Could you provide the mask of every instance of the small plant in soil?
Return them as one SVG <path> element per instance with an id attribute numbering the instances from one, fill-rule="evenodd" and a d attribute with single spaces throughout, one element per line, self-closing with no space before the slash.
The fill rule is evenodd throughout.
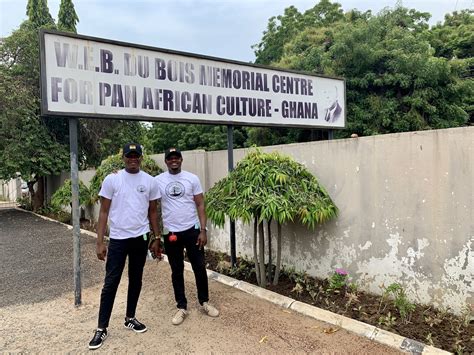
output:
<path id="1" fill-rule="evenodd" d="M 378 323 L 381 326 L 385 326 L 385 327 L 390 329 L 391 328 L 396 324 L 396 319 L 398 319 L 394 316 L 392 316 L 391 311 L 390 313 L 389 311 L 387 315 L 380 316 Z"/>
<path id="2" fill-rule="evenodd" d="M 397 309 L 403 323 L 406 324 L 410 322 L 411 316 L 416 307 L 415 305 L 408 300 L 406 293 L 404 289 L 399 283 L 393 283 L 385 289 L 384 294 L 381 299 L 381 304 L 385 298 L 386 299 L 391 296 L 393 299 L 393 304 Z"/>
<path id="3" fill-rule="evenodd" d="M 340 292 L 342 288 L 343 288 L 347 285 L 348 273 L 343 269 L 339 268 L 335 270 L 335 271 L 328 280 L 329 281 L 329 285 L 328 290 L 336 293 Z"/>

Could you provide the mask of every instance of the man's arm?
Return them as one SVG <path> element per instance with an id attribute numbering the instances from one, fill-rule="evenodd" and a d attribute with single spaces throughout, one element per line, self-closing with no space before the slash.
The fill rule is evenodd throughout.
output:
<path id="1" fill-rule="evenodd" d="M 148 214 L 149 220 L 151 224 L 152 230 L 155 236 L 155 240 L 150 244 L 150 250 L 154 253 L 156 257 L 161 258 L 161 254 L 162 252 L 160 236 L 161 236 L 161 232 L 158 225 L 158 209 L 157 204 L 158 206 L 157 200 L 149 201 L 149 207 Z"/>
<path id="2" fill-rule="evenodd" d="M 207 215 L 206 217 L 204 198 L 202 193 L 201 193 L 197 195 L 194 195 L 194 199 L 196 206 L 201 229 L 200 232 L 198 239 L 197 244 L 200 248 L 206 245 L 207 243 L 207 235 L 206 231 Z"/>
<path id="3" fill-rule="evenodd" d="M 96 248 L 97 257 L 101 260 L 105 260 L 107 253 L 107 248 L 104 241 L 104 237 L 106 230 L 108 217 L 111 204 L 111 200 L 103 197 L 100 197 L 100 209 L 98 223 L 97 237 Z"/>
<path id="4" fill-rule="evenodd" d="M 149 207 L 148 216 L 151 224 L 152 230 L 155 235 L 155 236 L 159 236 L 161 232 L 159 229 L 158 222 L 158 215 L 157 200 L 154 200 L 149 202 Z"/>

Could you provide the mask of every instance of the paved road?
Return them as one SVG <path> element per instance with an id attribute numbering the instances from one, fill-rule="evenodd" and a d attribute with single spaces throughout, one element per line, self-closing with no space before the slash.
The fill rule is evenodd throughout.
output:
<path id="1" fill-rule="evenodd" d="M 137 317 L 149 327 L 148 333 L 137 334 L 123 327 L 123 315 L 126 305 L 126 271 L 119 288 L 109 329 L 109 337 L 98 352 L 117 353 L 230 353 L 235 354 L 316 353 L 333 353 L 398 354 L 395 350 L 329 325 L 287 310 L 238 290 L 213 281 L 209 282 L 211 298 L 221 311 L 220 318 L 209 318 L 200 311 L 197 305 L 193 275 L 190 271 L 185 273 L 190 315 L 180 327 L 171 325 L 171 318 L 175 310 L 169 267 L 166 262 L 147 262 Z M 1 352 L 84 353 L 96 325 L 99 298 L 103 274 L 104 263 L 97 260 L 94 253 L 95 237 L 82 235 L 83 255 L 83 305 L 77 308 L 73 306 L 72 255 L 72 232 L 61 224 L 44 220 L 32 214 L 17 210 L 9 210 L 0 212 L 0 348 Z"/>
<path id="2" fill-rule="evenodd" d="M 0 307 L 16 304 L 21 304 L 39 302 L 55 298 L 67 292 L 74 292 L 73 276 L 73 268 L 72 231 L 61 224 L 47 221 L 30 213 L 19 210 L 0 210 L 0 286 Z M 103 266 L 88 254 L 95 244 L 94 238 L 84 235 L 82 239 L 82 267 L 83 287 L 88 287 L 103 281 Z"/>

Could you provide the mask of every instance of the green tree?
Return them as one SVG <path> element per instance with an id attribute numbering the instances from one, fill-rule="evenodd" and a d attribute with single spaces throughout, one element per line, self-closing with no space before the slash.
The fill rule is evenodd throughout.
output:
<path id="1" fill-rule="evenodd" d="M 474 10 L 467 10 L 455 11 L 451 14 L 446 14 L 445 17 L 444 23 L 439 23 L 430 30 L 430 42 L 435 49 L 435 55 L 443 58 L 451 59 L 454 57 L 462 59 L 473 58 L 474 56 Z"/>
<path id="2" fill-rule="evenodd" d="M 59 173 L 68 167 L 68 152 L 67 148 L 57 143 L 49 133 L 46 127 L 37 114 L 38 103 L 30 87 L 24 84 L 22 77 L 13 75 L 9 69 L 0 65 L 0 74 L 2 81 L 0 88 L 0 161 L 0 178 L 6 180 L 16 177 L 18 172 L 27 182 L 34 201 L 41 198 L 33 189 L 34 184 L 44 176 Z"/>
<path id="3" fill-rule="evenodd" d="M 263 153 L 259 149 L 249 153 L 228 176 L 217 182 L 206 194 L 206 202 L 208 217 L 216 226 L 224 226 L 226 216 L 233 220 L 241 220 L 245 223 L 254 222 L 253 248 L 257 279 L 259 285 L 265 287 L 267 283 L 272 281 L 272 250 L 271 221 L 276 221 L 277 229 L 276 267 L 273 277 L 273 285 L 278 283 L 281 259 L 281 224 L 289 222 L 299 222 L 312 228 L 337 216 L 337 208 L 324 188 L 318 182 L 316 178 L 302 165 L 290 158 L 276 153 Z M 265 248 L 264 225 L 266 221 L 268 230 L 267 241 L 269 259 L 267 271 L 265 269 Z"/>
<path id="4" fill-rule="evenodd" d="M 21 24 L 19 29 L 13 32 L 11 36 L 5 38 L 0 47 L 0 71 L 2 79 L 0 83 L 1 96 L 0 101 L 0 154 L 3 163 L 0 169 L 1 178 L 5 179 L 14 178 L 18 172 L 27 181 L 32 199 L 32 203 L 35 210 L 43 205 L 44 195 L 43 190 L 44 176 L 58 173 L 68 167 L 68 148 L 58 140 L 56 134 L 50 130 L 46 121 L 39 116 L 39 50 L 38 33 L 39 25 L 50 28 L 54 27 L 49 20 L 46 2 L 40 1 L 31 1 L 28 6 L 32 19 Z M 36 183 L 36 189 L 32 188 Z"/>
<path id="5" fill-rule="evenodd" d="M 284 14 L 282 15 L 271 17 L 268 22 L 267 28 L 263 33 L 262 40 L 257 44 L 253 46 L 256 57 L 255 63 L 260 64 L 270 64 L 280 59 L 283 53 L 284 44 L 289 41 L 291 37 L 295 35 L 303 26 L 303 22 L 302 15 L 293 5 L 284 10 Z"/>
<path id="6" fill-rule="evenodd" d="M 463 103 L 462 107 L 468 114 L 470 118 L 469 120 L 470 124 L 474 124 L 474 99 L 471 88 L 474 75 L 474 10 L 465 10 L 445 15 L 444 23 L 439 23 L 430 30 L 429 39 L 431 44 L 435 50 L 435 55 L 439 57 L 444 57 L 457 65 L 460 73 L 460 77 L 464 82 L 463 86 L 468 88 L 463 96 Z"/>
<path id="7" fill-rule="evenodd" d="M 354 9 L 344 14 L 339 4 L 321 0 L 316 6 L 300 15 L 294 8 L 283 15 L 269 20 L 268 30 L 264 34 L 260 43 L 255 46 L 256 63 L 269 64 L 279 67 L 319 74 L 344 77 L 346 81 L 347 129 L 336 133 L 336 137 L 348 137 L 352 133 L 366 135 L 461 126 L 473 119 L 474 102 L 472 73 L 473 69 L 473 47 L 472 10 L 466 10 L 446 16 L 445 23 L 429 30 L 428 22 L 431 14 L 398 6 L 393 9 L 386 9 L 375 16 L 369 11 L 363 13 Z M 249 128 L 247 144 L 276 144 L 307 141 L 315 138 L 306 130 L 289 129 Z"/>
<path id="8" fill-rule="evenodd" d="M 320 0 L 314 7 L 306 11 L 303 16 L 303 19 L 305 26 L 318 27 L 325 27 L 330 26 L 335 23 L 342 20 L 344 17 L 344 13 L 339 3 L 333 3 L 329 0 Z"/>
<path id="9" fill-rule="evenodd" d="M 402 8 L 387 10 L 365 22 L 358 22 L 354 25 L 346 27 L 336 34 L 334 44 L 328 49 L 326 56 L 332 59 L 332 72 L 347 79 L 348 123 L 348 132 L 354 132 L 360 135 L 368 135 L 460 126 L 466 123 L 468 116 L 463 109 L 463 96 L 468 88 L 465 82 L 459 80 L 461 68 L 455 63 L 434 56 L 429 42 L 423 39 L 427 26 L 428 14 Z"/>
<path id="10" fill-rule="evenodd" d="M 255 63 L 269 65 L 278 62 L 284 54 L 284 46 L 296 35 L 305 28 L 312 27 L 325 27 L 344 19 L 344 14 L 339 3 L 332 3 L 328 0 L 322 0 L 312 8 L 302 14 L 293 6 L 286 8 L 283 15 L 275 16 L 271 17 L 268 22 L 266 31 L 264 31 L 262 39 L 259 43 L 253 46 L 256 58 Z"/>
<path id="11" fill-rule="evenodd" d="M 176 146 L 183 150 L 193 150 L 197 149 L 210 150 L 222 150 L 227 148 L 227 126 L 188 124 L 164 123 L 153 123 L 152 127 L 147 130 L 146 137 L 146 145 L 150 152 L 159 153 L 170 147 Z M 247 136 L 244 128 L 234 127 L 234 148 L 240 148 L 244 146 Z"/>
<path id="12" fill-rule="evenodd" d="M 76 33 L 76 26 L 79 21 L 79 19 L 76 13 L 72 0 L 61 0 L 58 16 L 58 29 L 62 31 L 66 31 Z"/>
<path id="13" fill-rule="evenodd" d="M 285 52 L 278 65 L 282 67 L 307 71 L 338 76 L 346 78 L 347 96 L 347 130 L 338 134 L 347 137 L 354 132 L 360 135 L 368 135 L 460 126 L 467 122 L 468 117 L 466 100 L 472 96 L 472 81 L 461 80 L 462 73 L 466 70 L 467 63 L 435 57 L 427 37 L 429 14 L 399 7 L 393 10 L 384 10 L 376 16 L 360 16 L 354 21 L 345 19 L 328 27 L 309 27 L 302 31 L 285 45 Z"/>
<path id="14" fill-rule="evenodd" d="M 47 0 L 28 0 L 27 7 L 26 15 L 28 16 L 30 22 L 37 28 L 55 26 L 54 20 L 51 15 L 47 4 Z"/>

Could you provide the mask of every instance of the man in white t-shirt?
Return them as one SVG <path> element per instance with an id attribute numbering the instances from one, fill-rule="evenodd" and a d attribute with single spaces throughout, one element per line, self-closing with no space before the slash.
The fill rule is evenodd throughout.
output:
<path id="1" fill-rule="evenodd" d="M 106 274 L 103 288 L 101 293 L 98 326 L 93 338 L 89 344 L 89 349 L 96 349 L 100 347 L 107 336 L 107 331 L 114 301 L 128 255 L 128 276 L 129 280 L 126 313 L 124 326 L 139 333 L 147 331 L 147 327 L 135 318 L 136 309 L 142 285 L 142 276 L 147 254 L 150 235 L 150 222 L 155 235 L 159 236 L 157 200 L 161 197 L 156 180 L 148 174 L 140 170 L 142 159 L 142 147 L 136 143 L 125 144 L 123 151 L 123 158 L 125 165 L 125 169 L 107 176 L 104 180 L 99 194 L 100 198 L 100 211 L 99 215 L 96 247 L 97 257 L 101 260 L 106 260 Z M 108 219 L 110 223 L 109 244 L 107 248 L 104 239 Z M 159 257 L 161 248 L 158 241 L 153 244 L 155 254 Z"/>
<path id="2" fill-rule="evenodd" d="M 207 243 L 206 224 L 207 220 L 205 209 L 203 193 L 199 179 L 196 175 L 181 169 L 183 159 L 180 151 L 175 148 L 169 148 L 165 153 L 165 162 L 169 170 L 156 177 L 159 186 L 161 197 L 161 205 L 163 222 L 164 246 L 172 272 L 172 282 L 178 310 L 172 320 L 173 325 L 178 325 L 182 323 L 187 315 L 187 300 L 185 295 L 184 276 L 184 248 L 194 271 L 197 289 L 198 300 L 204 312 L 211 317 L 217 317 L 220 313 L 215 307 L 209 304 L 208 280 L 205 265 L 204 247 Z"/>

